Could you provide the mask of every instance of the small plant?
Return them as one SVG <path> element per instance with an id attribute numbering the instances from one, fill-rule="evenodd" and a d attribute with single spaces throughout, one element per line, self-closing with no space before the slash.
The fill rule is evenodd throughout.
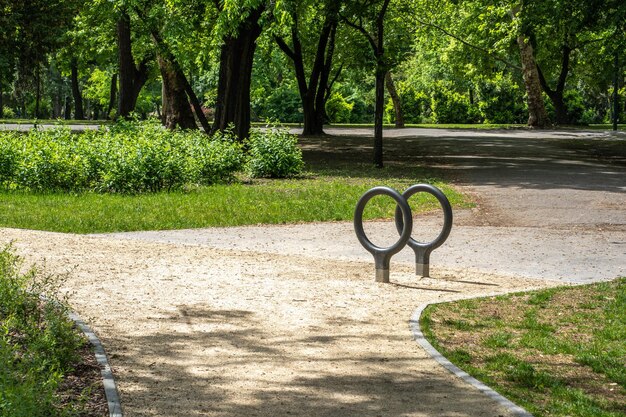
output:
<path id="1" fill-rule="evenodd" d="M 302 171 L 304 164 L 302 158 L 302 152 L 297 143 L 297 136 L 290 133 L 287 129 L 273 127 L 264 132 L 256 130 L 252 131 L 248 144 L 249 148 L 249 154 L 246 166 L 246 172 L 252 177 L 256 178 L 260 177 L 267 178 L 286 178 L 299 175 Z"/>
<path id="2" fill-rule="evenodd" d="M 0 416 L 29 416 L 36 417 L 70 415 L 72 405 L 61 406 L 56 393 L 65 374 L 71 370 L 78 359 L 77 351 L 85 344 L 84 339 L 76 330 L 72 322 L 68 319 L 66 307 L 53 301 L 42 301 L 41 295 L 53 296 L 56 292 L 53 278 L 43 276 L 35 269 L 31 269 L 25 273 L 20 273 L 21 259 L 13 254 L 10 247 L 5 247 L 0 253 Z"/>

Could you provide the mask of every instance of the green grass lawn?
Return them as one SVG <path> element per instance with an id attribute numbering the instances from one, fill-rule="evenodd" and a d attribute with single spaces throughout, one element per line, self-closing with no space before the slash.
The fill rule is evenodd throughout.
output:
<path id="1" fill-rule="evenodd" d="M 389 185 L 402 191 L 416 181 L 399 178 L 365 178 L 325 177 L 284 180 L 260 180 L 252 182 L 204 187 L 182 192 L 130 195 L 85 193 L 81 194 L 55 193 L 42 194 L 13 191 L 0 191 L 0 226 L 64 232 L 89 233 L 140 230 L 153 230 L 245 225 L 347 220 L 351 220 L 356 202 L 367 189 L 379 185 Z M 389 218 L 393 216 L 395 206 L 390 198 L 376 197 L 368 205 L 364 214 L 365 218 Z M 454 207 L 467 207 L 471 205 L 466 198 L 449 186 L 440 182 L 435 182 L 447 195 Z M 416 213 L 438 208 L 438 203 L 431 197 L 416 195 L 410 201 Z"/>
<path id="2" fill-rule="evenodd" d="M 539 291 L 434 305 L 425 310 L 421 324 L 427 338 L 442 354 L 462 369 L 522 406 L 538 417 L 545 416 L 617 417 L 626 415 L 626 277 L 611 282 L 573 287 L 562 287 Z"/>

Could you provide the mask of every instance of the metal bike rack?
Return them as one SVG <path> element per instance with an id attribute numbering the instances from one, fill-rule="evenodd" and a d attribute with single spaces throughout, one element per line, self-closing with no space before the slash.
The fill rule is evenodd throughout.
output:
<path id="1" fill-rule="evenodd" d="M 446 196 L 437 188 L 428 184 L 418 184 L 412 186 L 401 195 L 394 189 L 387 187 L 375 187 L 367 191 L 359 200 L 355 209 L 354 220 L 354 226 L 357 237 L 362 246 L 374 256 L 376 272 L 376 282 L 389 283 L 390 258 L 404 248 L 407 244 L 414 250 L 416 258 L 416 274 L 425 277 L 429 277 L 429 260 L 431 252 L 442 245 L 448 237 L 452 226 L 452 209 Z M 370 199 L 378 195 L 386 195 L 394 199 L 397 204 L 395 215 L 395 224 L 400 236 L 397 242 L 388 247 L 380 247 L 373 244 L 366 236 L 363 226 L 363 211 Z M 440 233 L 433 241 L 427 243 L 419 242 L 411 238 L 413 224 L 412 213 L 407 199 L 419 192 L 428 192 L 437 198 L 441 205 L 444 213 L 444 224 Z"/>

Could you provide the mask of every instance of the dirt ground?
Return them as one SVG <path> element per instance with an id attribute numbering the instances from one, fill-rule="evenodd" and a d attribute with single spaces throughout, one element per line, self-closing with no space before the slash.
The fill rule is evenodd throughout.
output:
<path id="1" fill-rule="evenodd" d="M 507 416 L 508 412 L 452 376 L 427 355 L 413 339 L 407 322 L 419 303 L 530 289 L 549 284 L 540 281 L 490 275 L 468 270 L 432 270 L 432 278 L 416 278 L 410 268 L 400 265 L 392 272 L 392 284 L 375 284 L 371 262 L 326 261 L 312 258 L 263 253 L 227 251 L 198 246 L 132 241 L 0 228 L 0 241 L 15 241 L 15 249 L 30 262 L 44 263 L 47 271 L 67 272 L 64 285 L 74 308 L 91 324 L 107 349 L 119 385 L 125 416 L 419 416 Z"/>

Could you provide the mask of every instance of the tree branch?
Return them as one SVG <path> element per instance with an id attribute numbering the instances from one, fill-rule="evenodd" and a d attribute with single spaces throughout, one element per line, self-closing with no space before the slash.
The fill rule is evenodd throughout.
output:
<path id="1" fill-rule="evenodd" d="M 342 15 L 340 15 L 341 19 L 342 20 L 349 26 L 363 34 L 369 42 L 375 53 L 377 50 L 377 45 L 376 41 L 371 35 L 371 34 L 366 31 L 361 22 L 357 25 L 356 23 L 350 21 L 346 16 Z"/>
<path id="2" fill-rule="evenodd" d="M 416 19 L 417 22 L 425 26 L 434 28 L 440 31 L 446 35 L 452 38 L 457 40 L 463 44 L 484 54 L 491 58 L 504 64 L 509 67 L 517 70 L 522 71 L 521 67 L 508 61 L 505 59 L 498 56 L 484 48 L 472 44 L 463 39 L 459 36 L 454 34 L 438 25 L 418 19 Z"/>
<path id="3" fill-rule="evenodd" d="M 281 37 L 275 36 L 274 35 L 274 39 L 277 44 L 282 51 L 293 61 L 295 61 L 295 53 L 287 44 Z"/>

